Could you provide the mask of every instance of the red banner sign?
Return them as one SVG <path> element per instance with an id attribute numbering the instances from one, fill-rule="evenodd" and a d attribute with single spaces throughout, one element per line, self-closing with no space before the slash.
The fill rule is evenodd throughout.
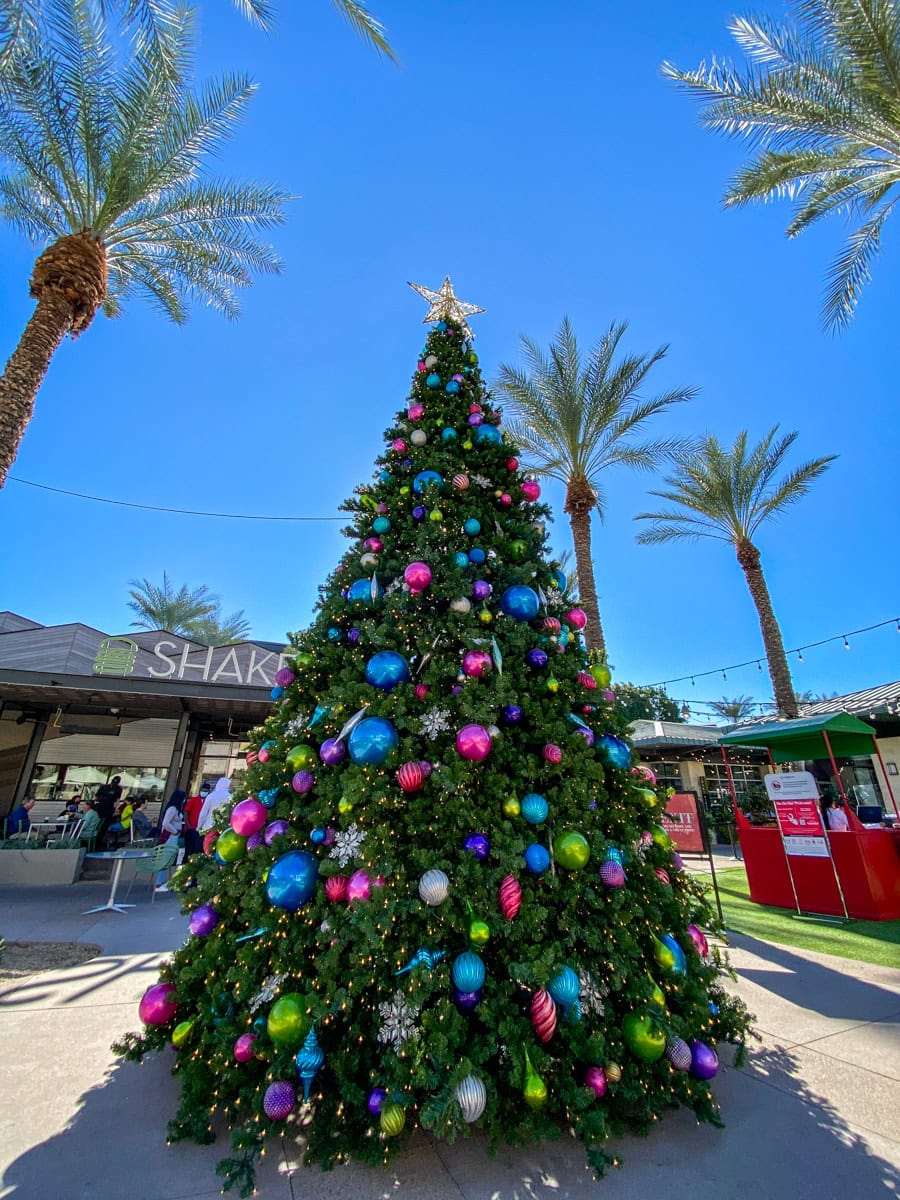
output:
<path id="1" fill-rule="evenodd" d="M 774 806 L 783 837 L 824 837 L 824 832 L 819 807 L 816 800 L 808 799 L 793 799 L 787 800 L 777 799 Z"/>
<path id="2" fill-rule="evenodd" d="M 665 812 L 661 815 L 660 823 L 671 839 L 677 851 L 687 853 L 702 853 L 704 849 L 697 797 L 690 793 L 675 793 L 667 802 Z"/>

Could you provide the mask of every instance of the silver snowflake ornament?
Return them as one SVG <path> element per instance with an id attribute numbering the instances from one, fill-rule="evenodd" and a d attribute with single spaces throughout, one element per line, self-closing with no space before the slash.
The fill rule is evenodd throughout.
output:
<path id="1" fill-rule="evenodd" d="M 306 718 L 301 715 L 287 722 L 284 727 L 284 733 L 290 737 L 298 737 L 306 728 Z"/>
<path id="2" fill-rule="evenodd" d="M 249 1008 L 250 1012 L 253 1013 L 264 1004 L 269 1003 L 274 999 L 280 986 L 287 977 L 285 974 L 274 974 L 265 979 L 260 990 L 254 998 L 250 1001 Z"/>
<path id="3" fill-rule="evenodd" d="M 408 1004 L 403 992 L 398 990 L 390 1001 L 379 1004 L 379 1014 L 382 1023 L 377 1036 L 379 1042 L 397 1049 L 406 1041 L 417 1038 L 419 1033 L 416 1023 L 420 1008 Z"/>
<path id="4" fill-rule="evenodd" d="M 489 489 L 492 485 L 490 480 L 482 474 L 476 474 L 472 476 L 472 481 L 479 487 L 483 489 Z"/>
<path id="5" fill-rule="evenodd" d="M 420 720 L 420 726 L 422 731 L 428 738 L 433 739 L 450 729 L 450 710 L 434 708 L 422 716 Z"/>
<path id="6" fill-rule="evenodd" d="M 354 821 L 347 830 L 340 831 L 335 834 L 334 843 L 329 853 L 329 857 L 337 860 L 341 868 L 345 867 L 350 860 L 361 856 L 361 847 L 367 833 L 359 828 Z"/>
<path id="7" fill-rule="evenodd" d="M 605 1008 L 602 997 L 607 994 L 609 989 L 596 983 L 591 975 L 586 971 L 577 971 L 580 984 L 580 990 L 579 997 L 582 1007 L 585 1012 L 603 1016 L 605 1012 Z"/>

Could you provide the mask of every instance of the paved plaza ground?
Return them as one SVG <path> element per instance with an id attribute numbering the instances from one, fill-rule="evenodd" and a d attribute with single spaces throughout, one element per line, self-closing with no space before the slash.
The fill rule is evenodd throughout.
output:
<path id="1" fill-rule="evenodd" d="M 625 1164 L 598 1184 L 586 1170 L 580 1144 L 567 1140 L 489 1156 L 481 1135 L 447 1146 L 420 1133 L 384 1172 L 355 1166 L 326 1173 L 301 1167 L 295 1143 L 273 1144 L 258 1173 L 258 1193 L 267 1200 L 396 1200 L 747 1200 L 866 1200 L 900 1195 L 900 970 L 776 946 L 735 935 L 732 958 L 740 974 L 736 988 L 755 1012 L 762 1041 L 754 1044 L 747 1069 L 721 1071 L 716 1084 L 726 1129 L 699 1126 L 689 1113 L 674 1112 L 645 1140 L 627 1138 L 617 1145 Z M 176 1086 L 164 1055 L 139 1065 L 120 1063 L 108 1049 L 113 1038 L 137 1026 L 137 1001 L 155 975 L 160 957 L 179 945 L 187 929 L 175 896 L 159 895 L 151 905 L 145 886 L 130 913 L 82 914 L 107 896 L 108 882 L 62 888 L 0 889 L 0 933 L 8 940 L 79 941 L 101 944 L 104 954 L 82 965 L 0 984 L 0 1044 L 4 1051 L 0 1136 L 1 1196 L 24 1200 L 207 1200 L 220 1194 L 214 1164 L 228 1151 L 225 1139 L 210 1147 L 165 1144 L 165 1126 L 176 1105 Z"/>

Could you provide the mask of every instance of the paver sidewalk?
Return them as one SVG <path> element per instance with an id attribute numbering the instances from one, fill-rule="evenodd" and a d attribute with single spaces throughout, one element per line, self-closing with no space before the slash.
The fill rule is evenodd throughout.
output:
<path id="1" fill-rule="evenodd" d="M 396 1200 L 652 1200 L 768 1200 L 891 1197 L 900 1192 L 900 971 L 782 948 L 735 935 L 732 958 L 740 974 L 736 987 L 756 1014 L 761 1037 L 744 1072 L 724 1067 L 715 1083 L 727 1128 L 700 1127 L 689 1113 L 675 1111 L 647 1140 L 625 1139 L 618 1148 L 626 1164 L 598 1184 L 586 1169 L 579 1144 L 569 1139 L 490 1157 L 479 1134 L 449 1147 L 418 1134 L 386 1171 L 353 1166 L 328 1173 L 299 1166 L 299 1150 L 292 1141 L 271 1147 L 258 1172 L 258 1191 L 265 1200 Z M 176 1105 L 177 1089 L 163 1054 L 141 1066 L 119 1063 L 108 1049 L 113 1038 L 137 1026 L 137 1000 L 155 976 L 160 957 L 181 943 L 187 927 L 174 896 L 158 896 L 152 906 L 144 890 L 130 914 L 81 915 L 105 896 L 109 884 L 82 884 L 69 888 L 30 890 L 0 889 L 0 934 L 11 940 L 79 940 L 103 944 L 104 955 L 70 970 L 44 974 L 0 986 L 0 1041 L 5 1051 L 0 1113 L 0 1197 L 41 1200 L 204 1200 L 220 1195 L 214 1165 L 228 1150 L 225 1139 L 210 1147 L 165 1144 L 165 1126 Z"/>

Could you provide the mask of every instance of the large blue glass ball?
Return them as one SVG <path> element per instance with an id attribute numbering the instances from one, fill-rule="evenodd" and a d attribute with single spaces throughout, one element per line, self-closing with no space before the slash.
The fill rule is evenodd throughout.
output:
<path id="1" fill-rule="evenodd" d="M 350 733 L 348 741 L 348 750 L 352 761 L 359 765 L 381 765 L 386 762 L 398 745 L 399 740 L 397 730 L 391 722 L 383 718 L 371 717 L 362 720 Z"/>
<path id="2" fill-rule="evenodd" d="M 273 906 L 294 913 L 311 898 L 314 892 L 318 871 L 318 860 L 312 855 L 304 851 L 291 851 L 280 856 L 270 868 L 266 882 L 266 897 Z"/>
<path id="3" fill-rule="evenodd" d="M 369 605 L 373 603 L 373 581 L 367 577 L 354 582 L 348 590 L 347 597 L 349 602 Z M 374 584 L 375 592 L 375 601 L 379 600 L 384 592 L 379 582 Z"/>
<path id="4" fill-rule="evenodd" d="M 604 734 L 597 741 L 597 745 L 606 755 L 612 765 L 621 769 L 626 769 L 631 763 L 632 752 L 630 747 L 622 740 L 610 734 Z"/>
<path id="5" fill-rule="evenodd" d="M 539 598 L 534 589 L 525 585 L 516 585 L 506 589 L 501 598 L 501 608 L 504 613 L 516 620 L 527 621 L 533 620 L 537 616 L 539 608 Z"/>
<path id="6" fill-rule="evenodd" d="M 410 672 L 408 664 L 403 656 L 393 651 L 381 651 L 370 658 L 366 666 L 365 674 L 366 682 L 375 687 L 385 692 L 389 692 L 400 683 L 410 681 Z"/>
<path id="7" fill-rule="evenodd" d="M 524 856 L 527 868 L 533 873 L 538 874 L 546 870 L 550 864 L 550 855 L 547 849 L 542 845 L 538 843 L 532 843 L 526 848 Z"/>
<path id="8" fill-rule="evenodd" d="M 546 820 L 549 812 L 549 807 L 547 801 L 542 795 L 535 793 L 528 793 L 521 802 L 521 815 L 530 824 L 539 824 Z"/>
<path id="9" fill-rule="evenodd" d="M 453 984 L 461 992 L 474 992 L 481 988 L 485 980 L 485 967 L 480 957 L 472 952 L 464 952 L 455 959 L 451 971 Z"/>
<path id="10" fill-rule="evenodd" d="M 469 551 L 468 556 L 469 561 L 477 565 L 480 565 L 484 563 L 486 559 L 485 551 L 481 548 L 475 547 Z"/>
<path id="11" fill-rule="evenodd" d="M 491 424 L 483 424 L 478 426 L 475 435 L 476 444 L 482 445 L 489 444 L 499 444 L 502 440 L 502 435 L 499 429 L 495 426 Z"/>
<path id="12" fill-rule="evenodd" d="M 416 475 L 413 481 L 413 489 L 416 494 L 421 494 L 425 488 L 432 486 L 439 490 L 443 488 L 444 481 L 441 475 L 435 471 L 431 470 L 425 470 Z"/>

